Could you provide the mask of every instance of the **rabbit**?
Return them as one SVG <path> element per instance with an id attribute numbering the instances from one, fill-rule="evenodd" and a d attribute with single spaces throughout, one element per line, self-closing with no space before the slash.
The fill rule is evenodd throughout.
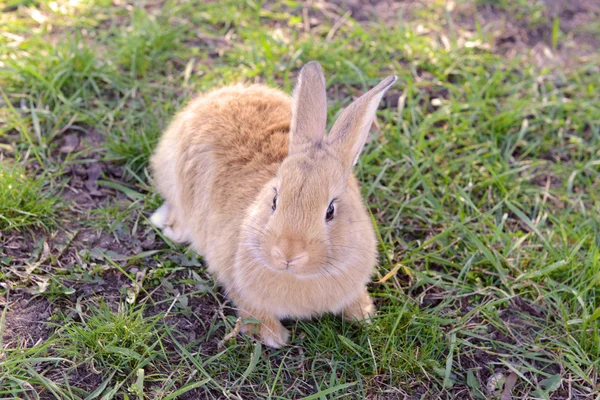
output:
<path id="1" fill-rule="evenodd" d="M 164 201 L 149 220 L 175 243 L 191 243 L 191 248 L 204 258 L 208 269 L 232 301 L 244 323 L 242 333 L 257 335 L 268 346 L 278 348 L 288 343 L 289 332 L 279 320 L 290 318 L 309 318 L 326 312 L 341 313 L 351 321 L 369 321 L 376 311 L 366 288 L 377 262 L 377 242 L 369 212 L 362 200 L 359 185 L 352 172 L 366 140 L 381 98 L 397 79 L 393 74 L 345 108 L 326 137 L 327 104 L 325 79 L 320 64 L 312 60 L 301 69 L 293 95 L 259 84 L 223 87 L 199 96 L 177 114 L 164 133 L 150 161 L 155 183 Z"/>

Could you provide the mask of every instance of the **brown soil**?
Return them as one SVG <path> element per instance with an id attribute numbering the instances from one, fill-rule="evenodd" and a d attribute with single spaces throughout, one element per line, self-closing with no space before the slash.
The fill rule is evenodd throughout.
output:
<path id="1" fill-rule="evenodd" d="M 464 3 L 457 7 L 452 14 L 459 28 L 464 30 L 471 34 L 476 33 L 476 23 L 479 23 L 483 31 L 491 35 L 491 50 L 507 57 L 526 56 L 537 66 L 555 66 L 572 67 L 591 57 L 597 57 L 600 46 L 600 37 L 589 31 L 588 27 L 597 22 L 600 17 L 600 2 L 593 0 L 544 0 L 545 8 L 541 21 L 529 21 L 527 15 L 517 16 L 489 4 L 477 5 Z M 552 49 L 552 32 L 555 18 L 559 19 L 560 34 L 556 49 Z"/>
<path id="2" fill-rule="evenodd" d="M 393 23 L 410 18 L 410 11 L 415 8 L 424 6 L 421 1 L 411 1 L 405 0 L 401 1 L 385 0 L 334 0 L 327 3 L 335 6 L 344 13 L 349 13 L 350 17 L 359 22 L 368 22 L 379 21 L 388 24 Z"/>
<path id="3" fill-rule="evenodd" d="M 600 48 L 600 36 L 590 31 L 589 27 L 600 20 L 600 2 L 593 0 L 543 0 L 544 10 L 538 21 L 530 21 L 529 15 L 514 15 L 508 10 L 494 6 L 492 1 L 454 2 L 457 6 L 451 8 L 452 24 L 455 24 L 459 34 L 470 38 L 477 32 L 476 23 L 480 24 L 482 31 L 491 36 L 491 51 L 510 57 L 526 55 L 538 66 L 556 65 L 575 66 L 582 59 L 597 56 Z M 427 0 L 413 1 L 369 0 L 335 0 L 327 3 L 327 8 L 334 9 L 337 14 L 349 13 L 352 18 L 362 23 L 382 22 L 387 25 L 404 23 L 411 20 L 413 14 L 417 9 L 424 13 L 433 3 Z M 555 17 L 559 19 L 561 35 L 556 49 L 552 49 L 552 28 Z"/>
<path id="4" fill-rule="evenodd" d="M 2 337 L 2 342 L 3 348 L 10 349 L 32 347 L 37 344 L 44 342 L 49 336 L 50 330 L 46 323 L 53 314 L 53 308 L 51 304 L 43 298 L 34 298 L 24 295 L 14 299 L 10 299 L 6 305 L 6 298 L 0 299 L 0 303 L 3 307 L 7 307 L 4 331 Z"/>

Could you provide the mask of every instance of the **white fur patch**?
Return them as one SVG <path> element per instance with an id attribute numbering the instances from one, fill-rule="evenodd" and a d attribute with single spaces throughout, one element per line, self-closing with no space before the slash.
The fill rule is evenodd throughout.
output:
<path id="1" fill-rule="evenodd" d="M 155 226 L 160 229 L 164 229 L 166 221 L 168 214 L 168 207 L 166 203 L 165 203 L 159 207 L 151 216 L 150 218 L 150 222 Z"/>

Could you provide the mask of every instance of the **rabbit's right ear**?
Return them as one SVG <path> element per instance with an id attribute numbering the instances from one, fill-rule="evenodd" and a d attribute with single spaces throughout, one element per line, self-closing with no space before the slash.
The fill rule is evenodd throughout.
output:
<path id="1" fill-rule="evenodd" d="M 318 62 L 312 61 L 305 65 L 300 72 L 293 96 L 292 117 L 291 122 L 289 144 L 289 153 L 292 154 L 303 150 L 312 145 L 321 143 L 324 137 L 326 126 L 327 110 L 325 80 L 320 64 Z"/>
<path id="2" fill-rule="evenodd" d="M 332 127 L 328 137 L 327 141 L 334 153 L 338 156 L 347 172 L 350 173 L 352 166 L 356 163 L 367 138 L 369 131 L 375 117 L 378 105 L 386 91 L 394 84 L 397 79 L 396 75 L 392 75 L 383 80 L 376 86 L 349 105 L 340 115 Z"/>

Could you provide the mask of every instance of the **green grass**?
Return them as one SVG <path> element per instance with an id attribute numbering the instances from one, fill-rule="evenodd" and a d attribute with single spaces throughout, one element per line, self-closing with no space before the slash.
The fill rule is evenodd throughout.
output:
<path id="1" fill-rule="evenodd" d="M 133 371 L 150 362 L 149 356 L 153 357 L 161 350 L 157 347 L 159 343 L 154 321 L 146 321 L 140 310 L 134 310 L 121 304 L 118 310 L 112 311 L 106 304 L 101 303 L 99 307 L 86 310 L 85 315 L 81 310 L 79 316 L 82 321 L 72 321 L 58 330 L 59 341 L 57 355 L 74 360 L 75 362 L 93 364 L 98 371 L 106 371 L 110 370 L 120 377 L 126 376 Z"/>
<path id="2" fill-rule="evenodd" d="M 2 333 L 30 292 L 53 307 L 49 334 L 34 345 L 10 347 L 0 351 L 0 397 L 78 399 L 287 398 L 499 398 L 503 390 L 517 398 L 596 398 L 600 385 L 600 117 L 600 58 L 592 54 L 574 68 L 534 67 L 526 56 L 509 59 L 498 54 L 481 27 L 469 35 L 441 1 L 393 16 L 388 21 L 357 22 L 339 10 L 290 1 L 281 3 L 169 1 L 160 7 L 128 7 L 103 1 L 11 2 L 0 16 L 0 233 L 1 290 L 7 305 L 0 327 Z M 370 289 L 379 310 L 373 326 L 357 328 L 329 315 L 313 321 L 289 321 L 292 345 L 273 351 L 241 335 L 219 347 L 219 343 L 236 325 L 230 307 L 199 260 L 182 247 L 174 246 L 148 225 L 147 217 L 161 201 L 152 189 L 147 162 L 159 136 L 175 112 L 198 91 L 239 81 L 259 81 L 291 91 L 299 66 L 314 58 L 324 66 L 330 97 L 330 122 L 353 97 L 393 71 L 400 79 L 379 111 L 378 128 L 355 169 L 377 226 L 381 262 Z M 108 198 L 90 199 L 92 208 L 58 198 L 72 191 L 73 169 L 94 159 L 105 165 L 99 185 L 110 190 Z M 551 28 L 543 3 L 477 1 L 472 7 L 491 4 L 528 29 Z M 66 134 L 78 135 L 84 149 L 67 155 L 59 152 Z M 25 255 L 15 250 L 13 238 L 33 236 Z M 561 48 L 570 35 L 553 31 L 550 47 Z M 577 28 L 596 32 L 596 25 Z"/>
<path id="3" fill-rule="evenodd" d="M 44 174 L 34 177 L 28 176 L 28 173 L 19 166 L 2 164 L 0 168 L 0 230 L 18 230 L 28 227 L 47 228 L 56 222 L 56 208 L 59 204 L 54 192 L 47 184 L 48 174 Z"/>

